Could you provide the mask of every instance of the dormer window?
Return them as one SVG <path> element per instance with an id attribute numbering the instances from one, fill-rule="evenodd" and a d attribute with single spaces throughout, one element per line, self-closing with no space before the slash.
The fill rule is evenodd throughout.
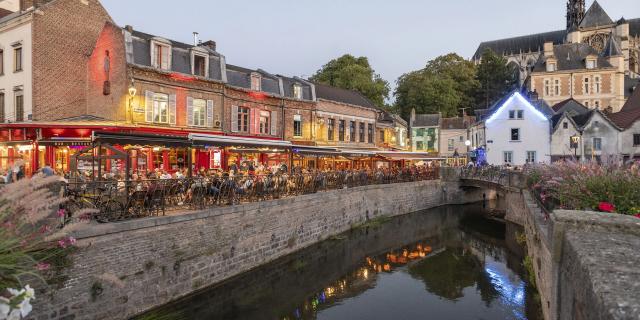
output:
<path id="1" fill-rule="evenodd" d="M 557 69 L 557 65 L 555 61 L 548 61 L 546 65 L 547 67 L 547 72 L 555 72 Z"/>
<path id="2" fill-rule="evenodd" d="M 257 91 L 261 91 L 261 75 L 257 73 L 252 73 L 251 76 L 251 90 Z"/>
<path id="3" fill-rule="evenodd" d="M 209 61 L 208 54 L 204 53 L 194 50 L 193 49 L 191 53 L 192 65 L 192 74 L 197 76 L 204 77 L 208 77 Z"/>
<path id="4" fill-rule="evenodd" d="M 157 41 L 151 41 L 151 63 L 153 67 L 163 70 L 171 70 L 171 59 L 172 55 L 171 50 L 172 50 L 170 44 L 168 43 Z"/>
<path id="5" fill-rule="evenodd" d="M 302 86 L 299 84 L 294 84 L 293 87 L 293 94 L 294 98 L 299 99 L 299 100 L 303 99 L 303 97 Z"/>
<path id="6" fill-rule="evenodd" d="M 595 59 L 587 59 L 586 62 L 586 68 L 589 69 L 593 69 L 597 68 L 597 60 Z"/>

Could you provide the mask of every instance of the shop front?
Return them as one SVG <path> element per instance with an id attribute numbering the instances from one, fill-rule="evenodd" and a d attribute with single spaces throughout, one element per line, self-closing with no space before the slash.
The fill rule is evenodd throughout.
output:
<path id="1" fill-rule="evenodd" d="M 377 153 L 377 157 L 375 163 L 375 168 L 402 168 L 413 165 L 427 165 L 431 166 L 436 165 L 442 165 L 446 160 L 447 158 L 435 157 L 428 153 L 412 152 L 404 152 L 382 151 Z"/>

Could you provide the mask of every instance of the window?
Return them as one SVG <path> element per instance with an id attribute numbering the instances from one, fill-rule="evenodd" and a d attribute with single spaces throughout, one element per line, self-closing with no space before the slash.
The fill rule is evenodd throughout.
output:
<path id="1" fill-rule="evenodd" d="M 17 72 L 22 71 L 22 64 L 23 60 L 22 55 L 22 47 L 18 47 L 14 49 L 14 71 Z"/>
<path id="2" fill-rule="evenodd" d="M 170 46 L 165 45 L 158 43 L 154 43 L 153 46 L 153 57 L 152 55 L 154 67 L 164 70 L 169 70 L 171 66 L 170 56 L 171 48 Z"/>
<path id="3" fill-rule="evenodd" d="M 464 141 L 464 137 L 463 136 L 459 136 L 459 141 L 462 142 Z"/>
<path id="4" fill-rule="evenodd" d="M 368 141 L 369 143 L 373 143 L 374 141 L 373 124 L 369 123 L 368 126 Z"/>
<path id="5" fill-rule="evenodd" d="M 544 83 L 544 94 L 545 96 L 549 96 L 550 94 L 550 82 L 549 80 L 545 80 Z"/>
<path id="6" fill-rule="evenodd" d="M 594 79 L 594 92 L 597 94 L 599 94 L 601 90 L 601 78 L 598 76 L 597 75 Z"/>
<path id="7" fill-rule="evenodd" d="M 303 99 L 303 97 L 302 86 L 299 84 L 294 84 L 293 89 L 294 98 L 299 99 Z"/>
<path id="8" fill-rule="evenodd" d="M 597 67 L 597 63 L 595 59 L 588 59 L 586 62 L 586 68 L 589 69 L 593 69 Z"/>
<path id="9" fill-rule="evenodd" d="M 257 91 L 261 91 L 261 77 L 259 74 L 255 73 L 254 72 L 251 76 L 251 90 Z"/>
<path id="10" fill-rule="evenodd" d="M 588 94 L 590 93 L 589 78 L 584 78 L 584 94 Z"/>
<path id="11" fill-rule="evenodd" d="M 361 122 L 359 124 L 359 142 L 364 143 L 365 141 L 365 123 Z"/>
<path id="12" fill-rule="evenodd" d="M 24 121 L 24 99 L 22 91 L 16 91 L 15 96 L 15 120 L 16 122 L 20 122 Z"/>
<path id="13" fill-rule="evenodd" d="M 416 141 L 416 150 L 424 150 L 424 146 L 423 141 Z"/>
<path id="14" fill-rule="evenodd" d="M 518 128 L 512 128 L 511 131 L 511 141 L 520 141 L 520 129 Z"/>
<path id="15" fill-rule="evenodd" d="M 238 107 L 237 120 L 236 118 L 238 131 L 248 133 L 249 131 L 250 109 L 247 107 Z"/>
<path id="16" fill-rule="evenodd" d="M 560 82 L 557 78 L 554 82 L 554 95 L 556 95 L 556 96 L 560 95 Z"/>
<path id="17" fill-rule="evenodd" d="M 527 151 L 526 154 L 526 163 L 535 163 L 536 161 L 536 151 Z"/>
<path id="18" fill-rule="evenodd" d="M 510 110 L 509 113 L 509 119 L 515 119 L 515 110 Z"/>
<path id="19" fill-rule="evenodd" d="M 523 119 L 523 117 L 524 111 L 522 110 L 517 110 L 517 119 Z"/>
<path id="20" fill-rule="evenodd" d="M 568 129 L 568 122 L 564 121 L 566 122 L 563 122 L 563 129 Z"/>
<path id="21" fill-rule="evenodd" d="M 200 99 L 194 99 L 193 102 L 193 125 L 196 126 L 205 126 L 206 124 L 206 114 L 207 104 L 206 100 Z"/>
<path id="22" fill-rule="evenodd" d="M 268 111 L 260 111 L 259 114 L 259 133 L 262 134 L 270 134 L 270 112 Z"/>
<path id="23" fill-rule="evenodd" d="M 547 72 L 552 72 L 556 71 L 556 63 L 554 62 L 550 62 L 548 63 L 547 64 Z"/>
<path id="24" fill-rule="evenodd" d="M 421 129 L 417 129 L 416 136 L 421 137 L 423 137 L 425 132 L 425 129 L 423 128 L 419 128 Z"/>
<path id="25" fill-rule="evenodd" d="M 455 139 L 448 139 L 448 151 L 454 151 L 454 149 Z"/>
<path id="26" fill-rule="evenodd" d="M 513 152 L 511 151 L 505 151 L 504 153 L 503 151 L 503 155 L 504 163 L 507 164 L 511 164 L 513 161 Z"/>
<path id="27" fill-rule="evenodd" d="M 593 150 L 596 151 L 601 151 L 602 149 L 602 138 L 593 138 Z"/>
<path id="28" fill-rule="evenodd" d="M 153 123 L 168 123 L 169 119 L 168 95 L 164 94 L 156 93 L 153 96 L 152 106 L 153 104 Z"/>
<path id="29" fill-rule="evenodd" d="M 293 133 L 294 137 L 302 137 L 302 116 L 300 115 L 294 115 L 293 122 Z"/>
<path id="30" fill-rule="evenodd" d="M 594 101 L 594 108 L 599 109 L 600 105 L 600 102 L 598 101 Z"/>
<path id="31" fill-rule="evenodd" d="M 0 75 L 3 75 L 4 73 L 4 51 L 2 50 L 0 50 Z"/>
<path id="32" fill-rule="evenodd" d="M 356 125 L 355 121 L 350 121 L 349 134 L 349 139 L 351 142 L 355 142 L 356 140 Z"/>
<path id="33" fill-rule="evenodd" d="M 0 123 L 4 123 L 6 121 L 5 108 L 5 96 L 3 92 L 1 93 L 0 94 Z"/>
<path id="34" fill-rule="evenodd" d="M 339 141 L 345 141 L 345 120 L 339 120 L 339 127 L 338 129 Z"/>
<path id="35" fill-rule="evenodd" d="M 633 145 L 636 146 L 640 146 L 640 134 L 633 134 Z M 0 97 L 2 97 L 1 95 Z"/>
<path id="36" fill-rule="evenodd" d="M 327 136 L 330 141 L 334 140 L 335 122 L 335 120 L 333 119 L 328 119 L 327 126 Z"/>
<path id="37" fill-rule="evenodd" d="M 380 130 L 379 133 L 379 139 L 380 143 L 384 143 L 385 141 L 385 134 L 384 130 Z"/>
<path id="38" fill-rule="evenodd" d="M 193 70 L 194 75 L 200 76 L 202 77 L 206 77 L 206 57 L 198 55 L 194 55 L 194 72 Z"/>

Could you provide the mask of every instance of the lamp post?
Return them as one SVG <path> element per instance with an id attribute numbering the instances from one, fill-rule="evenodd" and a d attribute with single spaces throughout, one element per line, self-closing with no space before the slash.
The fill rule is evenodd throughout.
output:
<path id="1" fill-rule="evenodd" d="M 570 137 L 570 147 L 574 149 L 574 157 L 577 161 L 577 151 L 579 144 L 580 140 L 580 136 L 578 136 L 577 134 Z"/>
<path id="2" fill-rule="evenodd" d="M 470 160 L 469 155 L 470 150 L 471 142 L 470 140 L 466 140 L 465 142 L 466 150 L 466 160 L 467 158 L 465 165 L 467 165 L 468 164 Z"/>

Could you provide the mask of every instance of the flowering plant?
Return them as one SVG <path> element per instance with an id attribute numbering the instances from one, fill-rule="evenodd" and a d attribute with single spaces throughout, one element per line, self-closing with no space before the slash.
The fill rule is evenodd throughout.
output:
<path id="1" fill-rule="evenodd" d="M 630 215 L 636 215 L 640 206 L 640 165 L 636 162 L 623 163 L 615 158 L 604 159 L 601 164 L 594 162 L 580 163 L 573 161 L 556 162 L 550 165 L 539 165 L 528 168 L 527 171 L 529 186 L 548 209 L 559 208 L 581 210 L 593 210 Z"/>
<path id="2" fill-rule="evenodd" d="M 58 177 L 47 177 L 37 176 L 30 179 L 24 179 L 14 183 L 3 186 L 0 191 L 0 319 L 20 319 L 30 312 L 30 300 L 34 298 L 34 292 L 29 285 L 24 286 L 23 281 L 44 280 L 47 272 L 54 266 L 59 265 L 62 257 L 66 255 L 76 241 L 73 237 L 68 237 L 69 232 L 81 225 L 80 223 L 72 223 L 63 228 L 59 214 L 58 209 L 65 200 L 60 194 L 61 185 Z M 89 212 L 79 212 L 78 216 L 85 216 Z M 24 288 L 19 290 L 12 288 Z"/>

